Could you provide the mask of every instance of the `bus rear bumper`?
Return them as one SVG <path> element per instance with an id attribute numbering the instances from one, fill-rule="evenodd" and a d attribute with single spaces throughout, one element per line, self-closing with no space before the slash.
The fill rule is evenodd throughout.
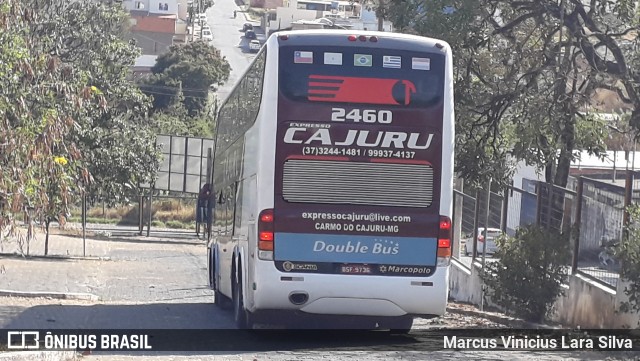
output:
<path id="1" fill-rule="evenodd" d="M 284 310 L 299 311 L 311 314 L 369 316 L 401 316 L 406 315 L 439 316 L 445 313 L 448 294 L 448 267 L 438 267 L 436 272 L 431 277 L 405 277 L 313 274 L 268 272 L 257 279 L 251 312 L 257 312 L 261 310 Z"/>

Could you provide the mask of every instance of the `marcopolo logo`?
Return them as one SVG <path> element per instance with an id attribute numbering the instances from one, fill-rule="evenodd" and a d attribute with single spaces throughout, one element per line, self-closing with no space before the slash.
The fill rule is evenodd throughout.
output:
<path id="1" fill-rule="evenodd" d="M 39 349 L 40 336 L 38 331 L 9 331 L 7 334 L 7 349 Z"/>

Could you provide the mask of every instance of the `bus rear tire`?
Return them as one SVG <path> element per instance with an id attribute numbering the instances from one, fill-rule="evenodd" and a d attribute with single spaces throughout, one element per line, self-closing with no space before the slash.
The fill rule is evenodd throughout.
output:
<path id="1" fill-rule="evenodd" d="M 407 334 L 410 332 L 413 325 L 414 318 L 411 316 L 401 316 L 391 322 L 391 326 L 389 332 L 391 334 Z"/>
<path id="2" fill-rule="evenodd" d="M 224 295 L 218 290 L 214 290 L 214 304 L 218 307 L 222 309 L 228 309 L 230 305 L 231 302 L 230 302 L 229 298 Z"/>
<path id="3" fill-rule="evenodd" d="M 238 272 L 238 276 L 234 283 L 233 288 L 233 295 L 234 317 L 235 324 L 238 329 L 252 329 L 253 327 L 252 315 L 245 309 L 243 302 L 242 277 L 241 272 Z"/>

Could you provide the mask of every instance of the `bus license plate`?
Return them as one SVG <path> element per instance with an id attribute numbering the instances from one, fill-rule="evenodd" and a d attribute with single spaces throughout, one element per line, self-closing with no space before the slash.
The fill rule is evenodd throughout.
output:
<path id="1" fill-rule="evenodd" d="M 367 265 L 350 265 L 346 264 L 348 265 L 341 265 L 341 273 L 348 274 L 371 274 L 372 272 L 371 266 Z"/>

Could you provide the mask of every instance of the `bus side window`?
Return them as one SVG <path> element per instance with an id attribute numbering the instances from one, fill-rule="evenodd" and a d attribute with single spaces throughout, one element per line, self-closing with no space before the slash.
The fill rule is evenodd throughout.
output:
<path id="1" fill-rule="evenodd" d="M 234 219 L 233 217 L 235 205 L 235 183 L 226 188 L 225 195 L 226 199 L 225 200 L 225 218 L 224 235 L 231 236 L 233 231 L 233 225 Z"/>
<path id="2" fill-rule="evenodd" d="M 242 213 L 242 182 L 235 182 L 234 187 L 235 192 L 234 193 L 234 199 L 233 220 L 232 236 L 242 235 L 241 229 L 242 223 L 241 225 Z"/>
<path id="3" fill-rule="evenodd" d="M 216 204 L 213 210 L 214 219 L 213 220 L 213 224 L 212 235 L 221 235 L 221 231 L 224 226 L 224 210 L 222 206 L 223 202 L 223 193 L 221 190 L 216 196 Z"/>

